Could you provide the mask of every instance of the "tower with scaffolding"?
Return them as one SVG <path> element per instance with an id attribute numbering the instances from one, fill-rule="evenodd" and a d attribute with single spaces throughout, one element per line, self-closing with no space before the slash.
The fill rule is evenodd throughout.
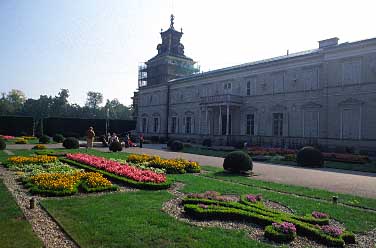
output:
<path id="1" fill-rule="evenodd" d="M 138 84 L 139 88 L 147 86 L 162 84 L 166 83 L 170 80 L 190 75 L 199 72 L 200 69 L 196 62 L 184 55 L 184 46 L 180 41 L 183 34 L 183 30 L 177 31 L 174 27 L 174 16 L 171 14 L 170 23 L 170 27 L 165 31 L 161 31 L 161 35 L 162 43 L 157 46 L 158 54 L 146 62 L 139 65 L 138 72 Z"/>

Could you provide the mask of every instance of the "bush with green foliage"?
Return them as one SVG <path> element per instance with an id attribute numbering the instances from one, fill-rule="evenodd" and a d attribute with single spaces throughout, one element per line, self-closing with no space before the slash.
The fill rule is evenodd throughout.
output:
<path id="1" fill-rule="evenodd" d="M 203 146 L 210 147 L 212 146 L 212 142 L 211 139 L 204 139 L 202 143 Z"/>
<path id="2" fill-rule="evenodd" d="M 55 134 L 53 138 L 53 142 L 54 141 L 58 143 L 62 143 L 64 140 L 64 136 L 61 134 Z"/>
<path id="3" fill-rule="evenodd" d="M 42 135 L 39 139 L 39 143 L 42 144 L 46 144 L 50 143 L 51 140 L 49 136 L 45 135 Z"/>
<path id="4" fill-rule="evenodd" d="M 171 150 L 174 151 L 181 151 L 183 148 L 183 143 L 180 141 L 176 140 L 174 141 L 173 141 L 170 147 Z"/>
<path id="5" fill-rule="evenodd" d="M 298 151 L 297 156 L 297 162 L 298 166 L 309 167 L 322 167 L 324 163 L 324 158 L 322 153 L 317 149 L 313 147 L 307 146 L 308 147 L 304 147 Z"/>
<path id="6" fill-rule="evenodd" d="M 284 232 L 274 227 L 276 226 L 272 225 L 268 225 L 270 226 L 266 226 L 265 228 L 264 237 L 268 239 L 274 241 L 278 243 L 290 242 L 294 240 L 296 237 L 296 228 L 295 231 Z M 275 224 L 277 223 L 272 223 Z"/>
<path id="7" fill-rule="evenodd" d="M 110 151 L 115 152 L 122 151 L 123 148 L 121 143 L 116 141 L 112 142 L 109 146 L 109 149 Z"/>
<path id="8" fill-rule="evenodd" d="M 235 151 L 227 154 L 224 160 L 223 167 L 225 170 L 233 172 L 241 172 L 252 171 L 253 167 L 253 165 L 251 157 L 246 153 L 242 151 Z"/>
<path id="9" fill-rule="evenodd" d="M 0 150 L 5 150 L 6 146 L 6 144 L 4 140 L 2 139 L 0 139 Z"/>
<path id="10" fill-rule="evenodd" d="M 73 137 L 70 137 L 66 138 L 63 142 L 63 147 L 67 149 L 78 149 L 79 147 L 79 143 L 78 139 L 77 139 Z"/>

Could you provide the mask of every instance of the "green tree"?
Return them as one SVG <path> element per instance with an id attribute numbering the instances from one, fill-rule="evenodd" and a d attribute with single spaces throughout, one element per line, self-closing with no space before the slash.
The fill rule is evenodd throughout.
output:
<path id="1" fill-rule="evenodd" d="M 93 110 L 97 110 L 100 104 L 102 104 L 103 101 L 103 97 L 102 93 L 98 92 L 89 91 L 87 94 L 87 98 L 85 106 Z"/>

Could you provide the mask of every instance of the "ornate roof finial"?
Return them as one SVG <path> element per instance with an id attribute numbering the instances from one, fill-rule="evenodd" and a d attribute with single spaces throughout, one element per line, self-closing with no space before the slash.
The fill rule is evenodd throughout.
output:
<path id="1" fill-rule="evenodd" d="M 171 14 L 170 21 L 170 28 L 173 29 L 174 29 L 174 16 L 175 15 Z"/>

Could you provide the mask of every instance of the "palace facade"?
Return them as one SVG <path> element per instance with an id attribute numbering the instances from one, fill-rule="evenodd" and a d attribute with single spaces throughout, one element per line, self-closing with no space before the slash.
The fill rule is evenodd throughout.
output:
<path id="1" fill-rule="evenodd" d="M 208 138 L 215 144 L 223 145 L 246 141 L 252 144 L 291 147 L 296 147 L 307 144 L 318 144 L 329 148 L 344 147 L 352 147 L 359 150 L 376 150 L 376 38 L 348 43 L 338 44 L 338 37 L 319 41 L 318 48 L 306 51 L 206 72 L 200 72 L 193 60 L 184 54 L 184 46 L 179 42 L 184 32 L 175 30 L 172 15 L 169 29 L 161 33 L 162 43 L 157 46 L 158 54 L 139 68 L 139 88 L 134 97 L 135 115 L 137 122 L 137 130 L 147 136 L 160 136 L 198 142 Z"/>

